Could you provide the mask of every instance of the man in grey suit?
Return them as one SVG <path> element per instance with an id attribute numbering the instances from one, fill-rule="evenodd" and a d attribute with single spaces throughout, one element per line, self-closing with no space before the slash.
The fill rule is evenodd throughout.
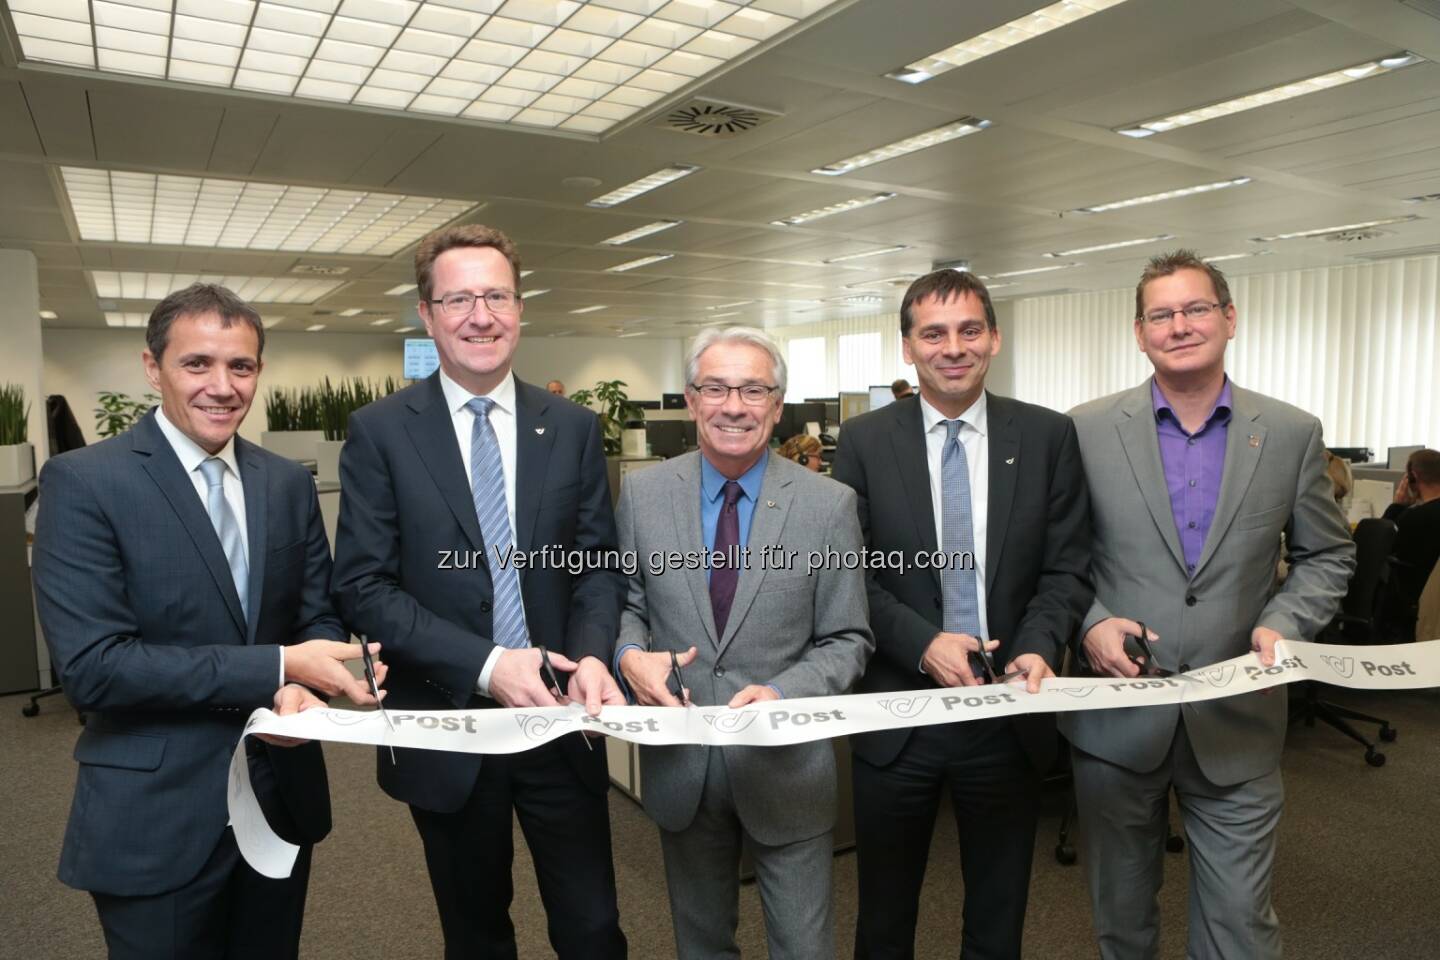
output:
<path id="1" fill-rule="evenodd" d="M 1333 499 L 1324 467 L 1321 424 L 1302 410 L 1235 386 L 1224 373 L 1225 350 L 1236 329 L 1236 311 L 1222 273 L 1187 250 L 1152 258 L 1137 287 L 1134 336 L 1155 369 L 1153 380 L 1072 410 L 1091 493 L 1095 600 L 1083 623 L 1080 656 L 1095 671 L 1114 676 L 1200 667 L 1254 650 L 1258 666 L 1273 666 L 1278 639 L 1309 639 L 1335 612 L 1354 566 L 1354 548 Z M 1281 956 L 1279 925 L 1271 903 L 1271 871 L 1283 798 L 1279 761 L 1288 720 L 1284 688 L 1201 703 L 1063 714 L 1060 725 L 1074 747 L 1074 773 L 1097 938 L 1105 960 L 1156 957 L 1160 938 L 1158 901 L 1169 792 L 1176 793 L 1189 842 L 1191 877 L 1188 958 L 1262 960 Z M 1153 643 L 1154 663 L 1126 652 L 1126 637 L 1138 637 L 1143 622 Z M 1282 532 L 1292 567 L 1283 585 L 1276 584 Z"/>
<path id="2" fill-rule="evenodd" d="M 621 549 L 636 553 L 616 649 L 617 671 L 641 705 L 727 705 L 738 710 L 755 701 L 842 694 L 859 678 L 875 643 L 867 623 L 863 572 L 839 563 L 808 563 L 811 551 L 857 554 L 862 548 L 853 491 L 767 451 L 786 387 L 785 363 L 775 343 L 760 330 L 739 327 L 701 332 L 687 356 L 686 397 L 701 449 L 626 478 L 617 512 Z M 834 956 L 831 868 L 837 785 L 833 747 L 824 741 L 784 747 L 641 747 L 644 807 L 660 827 L 679 960 L 737 957 L 738 865 L 742 844 L 752 851 L 764 909 L 770 957 L 781 960 L 831 960 Z M 689 691 L 667 687 L 673 659 L 684 669 Z M 708 558 L 707 567 L 686 566 L 685 557 Z"/>
<path id="3" fill-rule="evenodd" d="M 118 437 L 50 459 L 42 471 L 33 568 L 39 615 L 65 694 L 88 717 L 74 753 L 80 765 L 60 862 L 60 880 L 93 895 L 112 960 L 199 960 L 297 956 L 312 845 L 330 828 L 329 797 L 320 745 L 247 741 L 252 778 L 267 818 L 281 836 L 303 847 L 291 877 L 267 880 L 242 861 L 228 822 L 225 794 L 230 755 L 251 709 L 271 705 L 282 715 L 322 704 L 311 690 L 373 705 L 374 699 L 340 662 L 361 656 L 333 612 L 327 595 L 331 562 L 313 480 L 301 465 L 268 453 L 235 435 L 253 400 L 262 364 L 264 328 L 256 311 L 222 286 L 198 283 L 163 299 L 150 315 L 143 358 L 149 382 L 161 394 L 162 404 Z"/>

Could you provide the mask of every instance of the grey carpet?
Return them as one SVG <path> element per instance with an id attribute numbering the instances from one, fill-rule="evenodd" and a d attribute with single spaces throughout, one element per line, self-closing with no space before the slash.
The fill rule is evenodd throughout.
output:
<path id="1" fill-rule="evenodd" d="M 1377 770 L 1364 765 L 1359 748 L 1325 726 L 1292 731 L 1285 759 L 1287 803 L 1276 873 L 1276 899 L 1289 956 L 1318 960 L 1397 960 L 1440 955 L 1440 873 L 1435 864 L 1440 841 L 1440 690 L 1380 696 L 1333 691 L 1337 700 L 1390 718 L 1401 731 L 1398 743 L 1383 745 L 1390 762 Z M 441 956 L 439 928 L 417 839 L 405 808 L 383 796 L 374 783 L 372 750 L 334 745 L 327 747 L 337 828 L 315 855 L 302 954 L 308 960 L 373 958 L 430 960 Z M 102 958 L 103 942 L 88 895 L 63 887 L 54 877 L 74 777 L 71 749 L 79 728 L 64 703 L 49 699 L 36 719 L 21 718 L 22 697 L 0 698 L 0 812 L 0 958 Z M 622 920 L 636 960 L 674 957 L 657 832 L 631 800 L 613 791 L 610 801 Z M 1063 796 L 1050 796 L 1037 843 L 1024 956 L 1044 960 L 1095 957 L 1082 873 L 1056 864 L 1052 851 Z M 952 820 L 940 817 L 924 895 L 917 958 L 932 960 L 957 956 L 962 895 Z M 515 920 L 523 958 L 551 957 L 530 862 L 517 833 Z M 1184 957 L 1187 868 L 1184 854 L 1166 857 L 1167 876 L 1162 895 L 1164 957 Z M 849 957 L 855 912 L 855 866 L 853 853 L 835 859 L 838 955 Z M 756 890 L 749 884 L 742 891 L 740 942 L 746 957 L 765 956 L 763 924 Z"/>

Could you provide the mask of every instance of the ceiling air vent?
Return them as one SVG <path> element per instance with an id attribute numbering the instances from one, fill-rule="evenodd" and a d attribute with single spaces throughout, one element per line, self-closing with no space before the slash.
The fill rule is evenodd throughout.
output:
<path id="1" fill-rule="evenodd" d="M 1341 243 L 1372 240 L 1388 235 L 1386 231 L 1375 229 L 1358 229 L 1336 232 L 1325 236 L 1326 242 Z"/>
<path id="2" fill-rule="evenodd" d="M 349 272 L 350 267 L 300 263 L 291 268 L 290 273 L 297 274 L 320 276 L 341 276 Z"/>
<path id="3" fill-rule="evenodd" d="M 680 132 L 708 138 L 730 138 L 740 135 L 776 118 L 779 114 L 750 107 L 703 99 L 695 99 L 666 112 L 652 121 L 653 125 Z"/>

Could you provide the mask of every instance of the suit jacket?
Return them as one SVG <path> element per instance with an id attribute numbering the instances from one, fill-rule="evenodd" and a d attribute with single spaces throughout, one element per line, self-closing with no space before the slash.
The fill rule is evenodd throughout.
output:
<path id="1" fill-rule="evenodd" d="M 703 706 L 724 704 L 749 684 L 774 684 L 789 699 L 846 693 L 860 675 L 875 643 L 866 621 L 864 590 L 859 571 L 831 564 L 807 576 L 809 551 L 857 552 L 861 546 L 852 495 L 846 488 L 776 455 L 769 456 L 747 539 L 750 568 L 741 570 L 723 637 L 716 632 L 705 569 L 651 569 L 655 555 L 673 551 L 699 556 L 705 549 L 700 506 L 701 454 L 693 452 L 625 477 L 617 509 L 622 550 L 637 552 L 638 568 L 630 578 L 616 649 L 633 642 L 649 650 L 683 652 L 694 644 L 699 655 L 683 672 L 694 704 Z M 827 741 L 780 747 L 722 747 L 736 812 L 747 833 L 764 845 L 779 845 L 818 836 L 834 827 L 836 799 L 834 750 Z M 644 808 L 663 830 L 679 831 L 693 822 L 701 797 L 711 746 L 640 747 Z M 790 569 L 762 569 L 761 550 L 771 544 L 799 554 Z"/>
<path id="2" fill-rule="evenodd" d="M 1077 637 L 1108 616 L 1141 620 L 1160 637 L 1153 650 L 1160 665 L 1169 670 L 1203 666 L 1248 652 L 1252 628 L 1266 626 L 1291 639 L 1310 639 L 1335 613 L 1354 567 L 1354 547 L 1333 497 L 1325 467 L 1321 426 L 1314 417 L 1285 403 L 1234 386 L 1221 486 L 1211 526 L 1193 575 L 1188 577 L 1161 461 L 1149 380 L 1139 386 L 1083 405 L 1072 411 L 1091 492 L 1095 599 Z M 1243 695 L 1194 704 L 1067 713 L 1060 728 L 1078 749 L 1141 773 L 1155 769 L 1166 758 L 1181 715 L 1201 769 L 1217 785 L 1231 785 L 1265 775 L 1278 764 L 1288 721 L 1284 688 L 1266 694 Z M 1286 582 L 1276 587 L 1283 531 L 1292 565 Z"/>
<path id="3" fill-rule="evenodd" d="M 1066 645 L 1090 602 L 1087 493 L 1073 426 L 1067 417 L 1046 409 L 987 393 L 989 485 L 985 564 L 987 626 L 992 639 L 1001 641 L 994 658 L 1000 668 L 1020 654 L 1037 653 L 1058 672 Z M 844 423 L 832 475 L 856 490 L 860 521 L 869 549 L 902 552 L 908 562 L 917 553 L 938 551 L 920 399 L 912 396 Z M 859 687 L 862 692 L 935 688 L 935 681 L 919 670 L 922 657 L 943 624 L 941 582 L 938 570 L 869 570 L 867 585 L 877 653 Z M 1052 765 L 1057 747 L 1052 717 L 1028 715 L 1013 720 L 1028 756 L 1042 774 Z M 893 762 L 909 738 L 910 728 L 853 736 L 855 754 L 875 766 Z"/>
<path id="4" fill-rule="evenodd" d="M 74 750 L 80 766 L 60 863 L 60 880 L 79 889 L 121 895 L 149 895 L 179 888 L 198 873 L 227 825 L 226 786 L 230 753 L 252 708 L 271 705 L 280 681 L 280 656 L 275 646 L 314 638 L 349 639 L 328 603 L 330 556 L 313 479 L 301 466 L 236 437 L 235 454 L 244 487 L 249 557 L 249 617 L 243 615 L 227 562 L 206 509 L 151 412 L 119 437 L 49 459 L 42 471 L 33 566 L 40 620 L 66 695 L 89 718 Z M 316 842 L 330 830 L 329 799 L 320 747 L 270 748 L 251 742 L 251 766 L 263 807 L 280 833 L 295 842 Z"/>
<path id="5" fill-rule="evenodd" d="M 390 710 L 495 707 L 494 701 L 475 695 L 477 681 L 491 650 L 492 553 L 484 543 L 454 429 L 437 374 L 352 414 L 340 466 L 342 494 L 332 589 L 335 605 L 350 628 L 383 644 L 382 656 L 389 665 L 387 705 Z M 601 436 L 595 413 L 517 379 L 515 550 L 522 553 L 550 547 L 588 551 L 614 551 L 616 538 Z M 610 565 L 574 573 L 558 564 L 522 570 L 520 581 L 530 639 L 574 660 L 593 654 L 609 665 L 624 582 L 611 556 Z M 457 811 L 470 796 L 482 763 L 482 756 L 396 748 L 394 765 L 386 748 L 377 751 L 378 783 L 391 796 L 430 811 Z M 603 751 L 587 751 L 578 738 L 568 737 L 563 745 L 587 787 L 602 793 L 609 784 Z"/>

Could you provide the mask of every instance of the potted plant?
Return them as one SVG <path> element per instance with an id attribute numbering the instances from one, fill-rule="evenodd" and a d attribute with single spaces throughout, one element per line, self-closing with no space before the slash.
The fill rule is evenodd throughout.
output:
<path id="1" fill-rule="evenodd" d="M 627 426 L 633 422 L 638 422 L 643 426 L 644 412 L 638 405 L 630 401 L 624 388 L 628 385 L 622 380 L 599 381 L 594 388 L 576 391 L 569 399 L 581 405 L 596 407 L 602 430 L 605 454 L 618 457 L 622 451 L 622 435 Z"/>
<path id="2" fill-rule="evenodd" d="M 0 388 L 0 486 L 17 486 L 30 480 L 34 475 L 33 446 L 27 442 L 29 409 L 26 404 L 23 385 L 7 384 Z"/>
<path id="3" fill-rule="evenodd" d="M 160 401 L 160 397 L 152 393 L 145 393 L 142 399 L 137 400 L 124 393 L 101 391 L 98 395 L 100 405 L 94 409 L 97 431 L 102 439 L 116 436 L 128 429 L 154 406 Z"/>
<path id="4" fill-rule="evenodd" d="M 316 457 L 316 444 L 326 439 L 321 424 L 319 403 L 314 388 L 273 388 L 266 394 L 266 409 L 267 429 L 261 433 L 261 445 L 266 449 L 288 458 L 298 460 L 308 460 Z"/>
<path id="5" fill-rule="evenodd" d="M 334 386 L 327 376 L 323 383 L 314 393 L 324 438 L 316 444 L 317 479 L 323 482 L 339 482 L 338 466 L 340 451 L 348 434 L 348 421 L 350 414 L 374 401 L 395 391 L 397 386 L 393 377 L 387 377 L 383 384 L 378 386 L 367 379 L 358 378 L 342 379 Z"/>

